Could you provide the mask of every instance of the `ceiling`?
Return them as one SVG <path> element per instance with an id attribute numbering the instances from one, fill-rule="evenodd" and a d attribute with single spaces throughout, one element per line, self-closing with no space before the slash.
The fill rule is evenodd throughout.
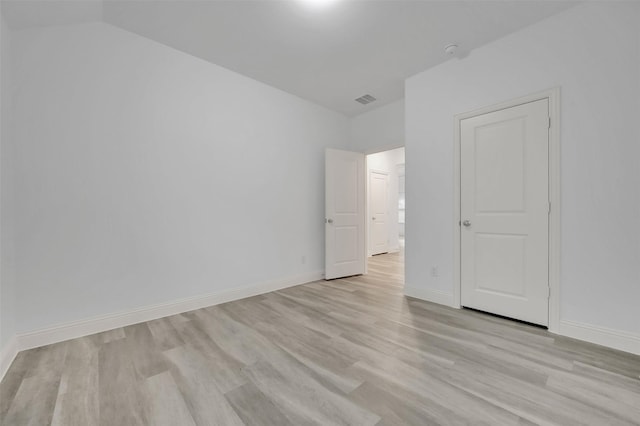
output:
<path id="1" fill-rule="evenodd" d="M 228 1 L 160 0 L 123 1 L 119 0 L 58 0 L 30 1 L 2 0 L 2 13 L 10 27 L 18 28 L 96 21 L 103 21 L 201 58 L 347 115 L 352 116 L 400 99 L 404 96 L 404 79 L 421 71 L 452 59 L 442 50 L 446 44 L 455 43 L 459 45 L 458 56 L 468 55 L 472 50 L 575 5 L 575 1 L 538 1 L 518 0 L 504 1 L 336 0 L 322 7 L 310 5 L 301 0 L 232 0 Z M 353 100 L 365 94 L 373 95 L 378 100 L 365 106 Z"/>

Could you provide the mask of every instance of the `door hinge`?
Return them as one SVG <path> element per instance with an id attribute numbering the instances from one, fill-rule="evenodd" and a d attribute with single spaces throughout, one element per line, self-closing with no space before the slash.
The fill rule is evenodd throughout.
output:
<path id="1" fill-rule="evenodd" d="M 548 293 L 547 298 L 550 299 L 551 293 L 551 289 L 552 288 L 548 287 Z"/>
<path id="2" fill-rule="evenodd" d="M 548 205 L 548 213 L 550 216 L 551 210 L 551 203 L 549 200 Z"/>
<path id="3" fill-rule="evenodd" d="M 552 118 L 548 117 L 548 127 L 550 130 L 551 126 L 551 119 Z"/>

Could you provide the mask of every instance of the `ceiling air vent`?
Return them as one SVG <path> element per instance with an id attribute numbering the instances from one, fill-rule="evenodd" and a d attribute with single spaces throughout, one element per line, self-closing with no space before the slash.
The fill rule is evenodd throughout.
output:
<path id="1" fill-rule="evenodd" d="M 361 104 L 365 105 L 375 101 L 377 99 L 376 98 L 368 94 L 367 94 L 355 99 L 355 101 L 360 103 Z"/>

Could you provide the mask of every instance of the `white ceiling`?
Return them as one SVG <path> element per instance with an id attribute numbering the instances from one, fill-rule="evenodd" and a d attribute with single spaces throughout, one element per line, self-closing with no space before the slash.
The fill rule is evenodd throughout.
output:
<path id="1" fill-rule="evenodd" d="M 464 55 L 478 47 L 575 5 L 575 1 L 534 1 L 522 0 L 500 1 L 337 0 L 324 7 L 312 7 L 300 0 L 232 0 L 228 1 L 158 0 L 121 1 L 117 0 L 79 0 L 11 1 L 3 0 L 3 15 L 11 27 L 20 28 L 101 20 L 222 66 L 347 115 L 355 115 L 402 98 L 405 78 L 450 59 L 442 50 L 445 45 L 453 42 L 461 45 L 460 54 Z M 356 103 L 353 99 L 369 93 L 379 100 L 366 106 Z"/>

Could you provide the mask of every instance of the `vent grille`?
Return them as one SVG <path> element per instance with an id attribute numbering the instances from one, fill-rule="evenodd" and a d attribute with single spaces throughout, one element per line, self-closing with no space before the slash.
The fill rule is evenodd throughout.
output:
<path id="1" fill-rule="evenodd" d="M 359 103 L 365 105 L 375 101 L 377 99 L 369 94 L 366 94 L 354 100 Z"/>

